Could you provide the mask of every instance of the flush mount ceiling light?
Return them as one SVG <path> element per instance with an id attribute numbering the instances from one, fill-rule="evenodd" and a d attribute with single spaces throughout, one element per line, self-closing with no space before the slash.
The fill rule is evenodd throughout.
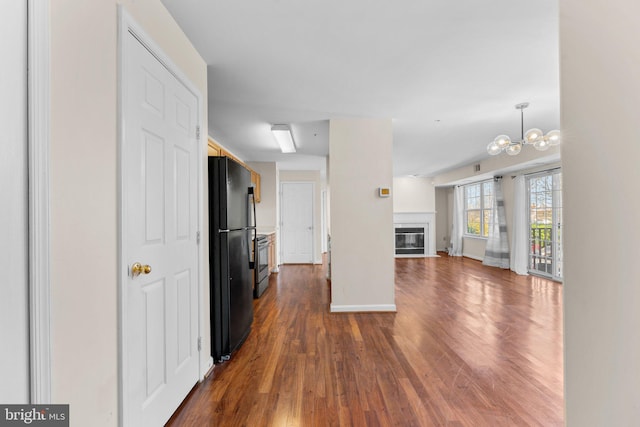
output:
<path id="1" fill-rule="evenodd" d="M 540 129 L 532 128 L 525 133 L 523 123 L 523 110 L 529 106 L 527 102 L 515 105 L 515 108 L 520 110 L 521 114 L 521 139 L 517 141 L 513 141 L 506 135 L 499 135 L 487 146 L 487 150 L 490 155 L 497 155 L 504 151 L 509 155 L 513 156 L 519 154 L 523 145 L 533 145 L 536 150 L 543 151 L 547 150 L 550 146 L 554 146 L 561 143 L 560 130 L 551 130 L 545 136 Z"/>
<path id="2" fill-rule="evenodd" d="M 279 145 L 281 149 L 282 153 L 292 153 L 296 152 L 296 148 L 289 125 L 280 124 L 272 125 L 271 130 Z"/>

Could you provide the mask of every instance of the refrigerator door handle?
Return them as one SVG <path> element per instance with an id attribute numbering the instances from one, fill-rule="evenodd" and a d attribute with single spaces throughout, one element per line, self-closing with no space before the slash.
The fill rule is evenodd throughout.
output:
<path id="1" fill-rule="evenodd" d="M 255 244 L 257 240 L 256 221 L 256 210 L 254 188 L 253 186 L 249 186 L 247 192 L 247 221 L 248 227 L 245 229 L 253 231 L 253 244 L 254 242 L 253 250 L 251 250 L 252 246 L 251 247 L 250 233 L 247 233 L 248 253 L 248 260 L 250 269 L 255 269 L 256 253 L 256 249 Z M 253 258 L 250 256 L 253 251 Z"/>
<path id="2" fill-rule="evenodd" d="M 246 227 L 242 227 L 244 228 L 228 229 L 218 229 L 218 233 L 227 233 L 237 231 L 242 231 L 246 229 Z"/>
<path id="3" fill-rule="evenodd" d="M 256 215 L 256 203 L 255 198 L 254 187 L 250 186 L 252 187 L 248 187 L 247 198 L 247 225 L 250 227 L 257 227 L 256 220 L 257 222 Z"/>
<path id="4" fill-rule="evenodd" d="M 249 269 L 255 269 L 256 250 L 257 250 L 256 244 L 257 238 L 257 232 L 255 227 L 247 227 L 247 240 L 249 244 L 247 253 L 248 257 Z M 254 238 L 253 239 L 253 251 L 252 248 L 250 238 L 250 232 L 253 231 Z M 253 259 L 251 254 L 253 253 Z"/>

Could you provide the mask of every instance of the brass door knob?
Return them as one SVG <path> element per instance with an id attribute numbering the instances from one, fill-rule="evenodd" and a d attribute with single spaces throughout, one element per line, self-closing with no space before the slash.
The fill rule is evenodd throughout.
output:
<path id="1" fill-rule="evenodd" d="M 132 277 L 135 277 L 141 274 L 148 274 L 152 271 L 151 266 L 147 265 L 142 265 L 141 263 L 137 262 L 132 265 L 131 269 L 131 273 Z"/>

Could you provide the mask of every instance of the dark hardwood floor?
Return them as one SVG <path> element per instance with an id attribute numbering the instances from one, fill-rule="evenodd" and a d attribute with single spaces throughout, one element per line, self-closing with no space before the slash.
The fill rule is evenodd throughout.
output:
<path id="1" fill-rule="evenodd" d="M 440 258 L 396 259 L 396 313 L 329 313 L 329 291 L 323 266 L 283 265 L 280 273 L 271 276 L 269 289 L 254 303 L 255 317 L 252 331 L 245 343 L 229 362 L 216 366 L 212 374 L 195 388 L 167 425 L 175 426 L 563 426 L 562 285 L 552 281 L 482 266 L 478 261 L 444 255 Z"/>

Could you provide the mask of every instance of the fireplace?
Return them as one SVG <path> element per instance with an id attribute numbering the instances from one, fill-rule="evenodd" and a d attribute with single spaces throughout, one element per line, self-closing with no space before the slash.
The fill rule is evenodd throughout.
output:
<path id="1" fill-rule="evenodd" d="M 395 229 L 395 252 L 396 256 L 415 256 L 424 257 L 426 254 L 425 227 L 428 235 L 428 224 L 419 225 L 415 224 L 404 225 L 396 224 Z"/>
<path id="2" fill-rule="evenodd" d="M 403 213 L 396 212 L 393 216 L 394 220 L 395 252 L 395 257 L 426 257 L 437 256 L 435 250 L 435 212 Z"/>

